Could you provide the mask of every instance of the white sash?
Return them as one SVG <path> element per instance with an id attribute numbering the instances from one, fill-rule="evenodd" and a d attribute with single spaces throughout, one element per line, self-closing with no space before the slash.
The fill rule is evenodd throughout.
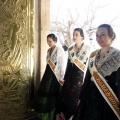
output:
<path id="1" fill-rule="evenodd" d="M 74 54 L 74 52 L 73 47 L 70 47 L 69 49 L 70 57 L 71 61 L 81 70 L 84 72 L 85 72 L 86 67 L 84 63 L 77 58 L 76 54 Z"/>
<path id="2" fill-rule="evenodd" d="M 60 75 L 59 71 L 56 66 L 50 59 L 51 58 L 47 59 L 47 62 L 51 69 L 55 75 L 57 79 L 61 86 L 62 85 L 63 85 L 60 81 L 60 79 L 59 81 Z"/>
<path id="3" fill-rule="evenodd" d="M 90 65 L 93 65 L 91 66 L 90 67 L 90 71 L 93 77 L 92 78 L 95 84 L 102 95 L 103 97 L 109 105 L 115 114 L 118 118 L 120 120 L 120 114 L 119 101 L 115 94 L 106 81 L 98 71 L 95 65 L 95 59 L 97 51 L 95 53 L 90 56 Z"/>

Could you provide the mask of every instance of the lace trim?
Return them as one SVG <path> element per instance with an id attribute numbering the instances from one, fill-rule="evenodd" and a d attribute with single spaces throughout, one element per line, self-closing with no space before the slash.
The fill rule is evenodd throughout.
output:
<path id="1" fill-rule="evenodd" d="M 86 63 L 87 60 L 90 54 L 90 46 L 83 44 L 83 45 L 79 52 L 76 52 L 76 50 L 75 45 L 74 45 L 70 47 L 68 52 L 72 50 L 73 51 L 72 55 L 76 55 L 78 59 L 84 63 Z M 69 52 L 69 59 L 71 55 L 70 54 Z M 72 60 L 71 63 L 73 63 Z"/>
<path id="2" fill-rule="evenodd" d="M 103 58 L 99 60 L 99 58 L 98 60 L 99 56 L 97 53 L 95 62 L 96 64 L 97 70 L 101 73 L 103 77 L 111 75 L 113 72 L 117 71 L 120 66 L 120 51 L 118 49 L 112 48 L 107 55 Z"/>

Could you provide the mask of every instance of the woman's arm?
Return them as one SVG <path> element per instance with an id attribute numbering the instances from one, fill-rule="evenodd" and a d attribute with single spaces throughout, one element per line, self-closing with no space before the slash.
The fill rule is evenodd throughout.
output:
<path id="1" fill-rule="evenodd" d="M 62 82 L 63 82 L 64 76 L 65 75 L 66 63 L 67 59 L 64 51 L 62 48 L 59 48 L 58 52 L 57 56 L 58 54 L 57 63 L 58 69 L 60 73 L 60 78 L 58 79 Z"/>

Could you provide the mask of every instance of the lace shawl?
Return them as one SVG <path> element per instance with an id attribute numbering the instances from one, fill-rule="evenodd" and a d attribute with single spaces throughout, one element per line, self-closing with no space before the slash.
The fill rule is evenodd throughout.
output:
<path id="1" fill-rule="evenodd" d="M 99 55 L 97 53 L 95 61 L 96 65 L 96 66 L 98 70 L 101 74 L 103 77 L 109 76 L 110 75 L 114 72 L 117 71 L 120 66 L 120 50 L 116 49 L 117 48 L 113 48 L 108 52 L 110 53 L 107 53 L 105 57 L 101 59 L 98 59 Z"/>
<path id="2" fill-rule="evenodd" d="M 56 66 L 56 67 L 60 73 L 60 77 L 59 80 L 63 80 L 65 72 L 66 64 L 66 60 L 65 53 L 62 47 L 60 47 L 56 46 L 50 55 L 50 52 L 51 48 L 49 48 L 47 54 L 47 58 L 46 59 L 50 58 L 52 61 Z"/>
<path id="3" fill-rule="evenodd" d="M 79 52 L 77 54 L 76 51 L 75 45 L 72 46 L 68 49 L 73 49 L 73 53 L 72 54 L 76 55 L 78 59 L 84 63 L 86 63 L 86 61 L 87 61 L 90 54 L 91 49 L 90 46 L 89 46 L 85 44 L 83 44 L 83 45 Z M 70 53 L 67 54 L 70 56 L 68 56 L 71 61 L 71 63 L 73 63 L 71 59 L 71 57 Z"/>

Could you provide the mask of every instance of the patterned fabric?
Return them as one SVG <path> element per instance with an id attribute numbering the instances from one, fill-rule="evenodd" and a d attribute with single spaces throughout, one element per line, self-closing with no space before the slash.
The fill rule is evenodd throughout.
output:
<path id="1" fill-rule="evenodd" d="M 120 51 L 119 51 L 116 49 L 111 47 L 109 51 L 107 52 L 106 56 L 103 56 L 105 57 L 100 59 L 99 56 L 99 50 L 97 56 L 96 57 L 96 61 L 95 62 L 97 67 L 99 71 L 102 75 L 104 77 L 110 75 L 112 75 L 110 74 L 114 71 L 118 71 L 117 70 L 120 66 Z"/>
<path id="2" fill-rule="evenodd" d="M 56 46 L 52 52 L 51 54 L 51 48 L 48 49 L 46 60 L 47 59 L 48 61 L 49 57 L 52 61 L 56 66 L 56 67 L 60 73 L 60 77 L 59 80 L 63 80 L 65 72 L 66 64 L 65 53 L 63 49 L 63 48 Z"/>
<path id="3" fill-rule="evenodd" d="M 90 64 L 92 61 L 93 65 L 89 67 L 92 77 L 92 79 L 97 87 L 99 91 L 102 95 L 105 100 L 111 108 L 118 118 L 120 118 L 120 115 L 119 102 L 117 97 L 109 85 L 106 80 L 100 73 L 99 71 L 98 73 L 98 71 L 95 64 L 96 55 L 94 56 L 90 56 L 90 61 L 89 59 Z M 96 54 L 99 54 L 99 52 L 97 53 L 96 51 Z"/>
<path id="4" fill-rule="evenodd" d="M 71 46 L 68 50 L 73 52 L 68 52 L 69 58 L 72 64 L 73 62 L 71 58 L 71 56 L 72 56 L 76 55 L 79 60 L 83 63 L 86 63 L 87 60 L 89 55 L 90 55 L 90 50 L 91 48 L 87 45 L 83 43 L 82 48 L 78 51 L 80 52 L 76 52 L 76 46 L 75 45 Z"/>
<path id="5" fill-rule="evenodd" d="M 72 62 L 69 58 L 68 60 L 65 76 L 64 78 L 65 82 L 60 93 L 60 94 L 57 105 L 57 112 L 58 114 L 62 112 L 64 115 L 66 120 L 70 119 L 71 116 L 74 115 L 77 109 L 79 102 L 79 96 L 80 88 L 83 83 L 83 79 L 84 75 L 83 71 L 82 71 L 73 63 Z M 85 59 L 81 59 L 84 60 L 84 64 L 86 64 L 87 60 L 87 57 L 89 56 L 85 56 L 85 53 L 84 56 Z M 82 54 L 85 48 L 84 46 L 85 46 L 84 44 L 80 51 L 82 51 L 81 54 Z M 89 55 L 87 54 L 91 51 L 86 51 L 86 55 Z M 78 59 L 79 58 L 81 58 L 79 53 Z M 74 51 L 74 54 L 76 54 L 76 51 Z"/>
<path id="6" fill-rule="evenodd" d="M 79 108 L 74 117 L 73 120 L 118 120 L 118 119 L 111 108 L 110 107 L 101 94 L 96 86 L 92 80 L 92 77 L 89 69 L 88 69 L 86 74 L 85 81 L 81 89 L 80 94 L 80 98 L 81 102 L 80 103 Z M 108 70 L 109 72 L 101 72 L 99 65 L 96 64 L 97 69 L 102 73 L 104 74 L 104 77 L 106 81 L 120 101 L 120 63 L 118 58 L 120 57 L 120 51 L 116 49 L 112 48 L 109 52 L 105 57 L 101 59 L 103 61 L 101 62 L 104 66 L 104 63 L 106 63 L 111 59 L 115 61 L 116 59 L 116 64 L 106 64 L 109 65 L 109 69 Z M 92 62 L 88 64 L 91 66 L 92 66 Z M 97 60 L 98 55 L 98 53 L 96 57 Z M 93 52 L 92 55 L 95 55 Z M 98 61 L 96 60 L 97 61 L 95 62 L 100 62 Z M 116 65 L 117 63 L 117 67 Z M 109 73 L 109 75 L 107 74 Z"/>
<path id="7" fill-rule="evenodd" d="M 58 98 L 59 92 L 61 87 L 58 81 L 57 80 L 55 75 L 48 64 L 47 63 L 46 67 L 43 77 L 41 81 L 38 89 L 37 94 L 35 97 L 33 105 L 34 109 L 39 113 L 37 115 L 39 120 L 55 120 L 55 114 L 56 102 Z M 49 58 L 49 56 L 59 70 L 60 72 L 60 78 L 58 78 L 63 80 L 65 68 L 65 61 L 64 57 L 65 57 L 64 51 L 63 49 L 56 46 L 52 52 L 50 52 L 50 48 L 48 51 L 47 58 Z"/>

